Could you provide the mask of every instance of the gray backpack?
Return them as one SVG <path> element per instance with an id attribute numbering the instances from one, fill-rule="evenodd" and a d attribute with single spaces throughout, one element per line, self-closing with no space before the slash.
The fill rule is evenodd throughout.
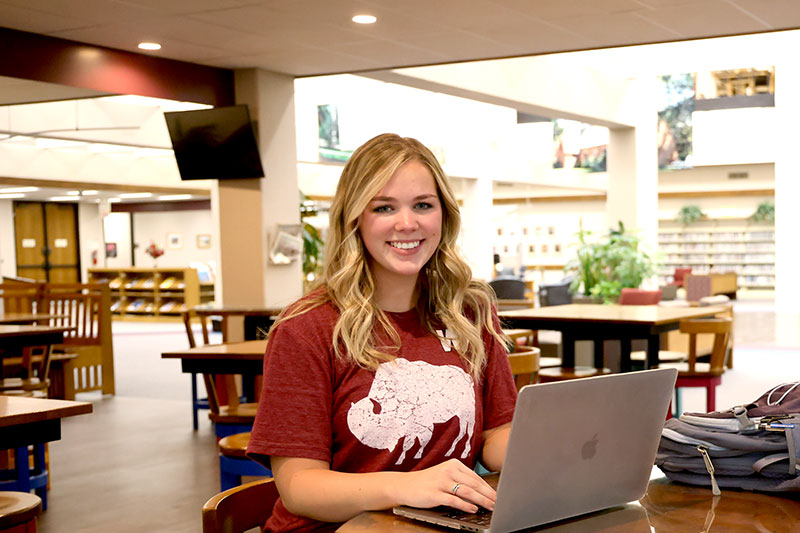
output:
<path id="1" fill-rule="evenodd" d="M 714 495 L 719 495 L 719 487 L 766 491 L 800 491 L 800 473 L 797 462 L 800 451 L 800 382 L 777 385 L 752 403 L 709 413 L 686 413 L 677 418 L 666 420 L 655 463 L 669 479 L 696 485 L 711 486 Z"/>

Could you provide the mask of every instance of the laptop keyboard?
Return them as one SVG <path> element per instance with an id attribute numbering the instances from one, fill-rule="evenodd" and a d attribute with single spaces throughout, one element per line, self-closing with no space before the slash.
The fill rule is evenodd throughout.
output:
<path id="1" fill-rule="evenodd" d="M 447 517 L 453 519 L 481 526 L 489 526 L 490 522 L 491 522 L 492 512 L 484 508 L 480 507 L 477 513 L 468 513 L 457 510 L 447 514 Z"/>

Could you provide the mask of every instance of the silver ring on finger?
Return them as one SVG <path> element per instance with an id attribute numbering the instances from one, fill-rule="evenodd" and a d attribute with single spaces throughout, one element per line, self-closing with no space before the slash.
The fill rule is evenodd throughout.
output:
<path id="1" fill-rule="evenodd" d="M 457 492 L 460 487 L 460 483 L 454 483 L 456 484 L 452 487 L 451 492 L 455 496 Z"/>

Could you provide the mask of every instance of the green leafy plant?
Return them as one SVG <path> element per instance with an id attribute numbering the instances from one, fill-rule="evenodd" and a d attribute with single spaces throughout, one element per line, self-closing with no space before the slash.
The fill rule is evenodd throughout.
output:
<path id="1" fill-rule="evenodd" d="M 775 219 L 775 208 L 774 203 L 767 201 L 759 203 L 755 211 L 748 219 L 749 220 L 755 222 L 763 222 L 774 223 Z"/>
<path id="2" fill-rule="evenodd" d="M 682 224 L 687 225 L 695 222 L 705 217 L 706 216 L 698 206 L 690 205 L 682 207 L 678 213 L 677 218 Z"/>
<path id="3" fill-rule="evenodd" d="M 619 221 L 617 229 L 612 228 L 605 237 L 599 240 L 590 240 L 591 232 L 584 230 L 581 224 L 578 236 L 577 257 L 567 264 L 566 270 L 576 275 L 570 288 L 574 292 L 582 291 L 586 295 L 600 297 L 606 304 L 618 300 L 622 288 L 629 287 L 638 288 L 645 279 L 653 275 L 656 269 L 655 261 L 643 250 L 638 236 L 626 231 L 623 223 Z"/>
<path id="4" fill-rule="evenodd" d="M 321 274 L 323 265 L 323 258 L 324 242 L 317 228 L 308 222 L 304 222 L 302 231 L 303 243 L 302 269 L 305 281 L 312 281 Z M 308 275 L 313 273 L 313 277 Z"/>

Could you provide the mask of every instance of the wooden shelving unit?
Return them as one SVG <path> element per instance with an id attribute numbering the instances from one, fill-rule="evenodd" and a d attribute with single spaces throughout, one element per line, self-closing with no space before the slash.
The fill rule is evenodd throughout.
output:
<path id="1" fill-rule="evenodd" d="M 178 315 L 184 310 L 203 303 L 213 301 L 214 295 L 213 283 L 201 283 L 198 278 L 198 274 L 195 268 L 90 268 L 88 272 L 90 282 L 108 282 L 111 290 L 112 312 L 119 315 Z"/>
<path id="2" fill-rule="evenodd" d="M 752 289 L 774 289 L 775 281 L 775 233 L 774 226 L 762 223 L 752 223 L 743 218 L 701 220 L 685 226 L 675 220 L 660 220 L 659 225 L 659 249 L 663 261 L 660 276 L 662 284 L 669 282 L 676 267 L 692 267 L 692 274 L 706 274 L 713 270 L 719 272 L 732 271 L 737 273 L 738 287 Z"/>

